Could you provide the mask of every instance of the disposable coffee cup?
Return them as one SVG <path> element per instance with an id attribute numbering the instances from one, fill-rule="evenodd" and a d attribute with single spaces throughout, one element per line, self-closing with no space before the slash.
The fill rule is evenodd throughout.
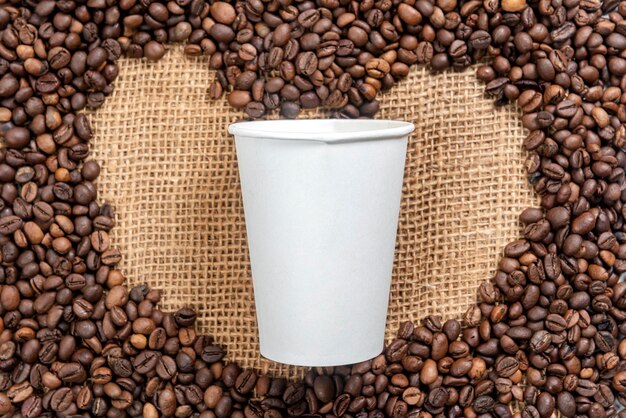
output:
<path id="1" fill-rule="evenodd" d="M 399 121 L 377 120 L 282 120 L 234 123 L 228 131 L 235 136 L 254 289 L 261 353 L 266 358 L 283 363 L 307 366 L 331 366 L 360 362 L 378 355 L 383 349 L 385 328 L 408 135 L 414 130 L 413 124 Z"/>

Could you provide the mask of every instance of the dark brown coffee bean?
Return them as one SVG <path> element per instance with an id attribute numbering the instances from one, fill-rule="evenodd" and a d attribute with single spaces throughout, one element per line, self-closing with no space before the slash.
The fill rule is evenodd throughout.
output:
<path id="1" fill-rule="evenodd" d="M 318 376 L 315 380 L 314 384 L 314 388 L 315 394 L 320 401 L 324 403 L 330 402 L 334 398 L 335 394 L 335 387 L 334 383 L 330 377 L 324 376 Z"/>
<path id="2" fill-rule="evenodd" d="M 519 370 L 519 362 L 513 357 L 504 357 L 496 363 L 495 370 L 498 375 L 502 377 L 509 377 Z"/>
<path id="3" fill-rule="evenodd" d="M 149 41 L 143 48 L 143 54 L 147 59 L 152 61 L 156 61 L 160 59 L 164 56 L 165 52 L 164 46 L 160 43 L 156 41 Z"/>
<path id="4" fill-rule="evenodd" d="M 230 27 L 220 23 L 216 23 L 211 27 L 210 31 L 210 35 L 217 41 L 226 43 L 232 41 L 235 37 L 235 33 Z"/>
<path id="5" fill-rule="evenodd" d="M 158 361 L 158 356 L 155 352 L 151 351 L 143 351 L 134 359 L 132 364 L 134 369 L 141 374 L 145 374 L 149 372 L 154 369 Z"/>
<path id="6" fill-rule="evenodd" d="M 288 405 L 292 405 L 298 402 L 303 399 L 305 393 L 305 389 L 303 385 L 299 384 L 290 384 L 286 389 L 283 395 L 284 402 Z"/>
<path id="7" fill-rule="evenodd" d="M 592 213 L 588 211 L 583 213 L 574 219 L 572 223 L 572 232 L 578 234 L 583 235 L 591 231 L 595 227 L 596 217 Z"/>
<path id="8" fill-rule="evenodd" d="M 483 414 L 492 411 L 495 405 L 495 400 L 488 396 L 481 396 L 474 399 L 473 406 L 477 413 Z"/>
<path id="9" fill-rule="evenodd" d="M 43 406 L 41 398 L 35 396 L 31 396 L 25 400 L 21 407 L 21 411 L 22 415 L 26 418 L 32 418 L 37 417 L 41 415 L 43 411 Z"/>
<path id="10" fill-rule="evenodd" d="M 351 400 L 350 395 L 346 394 L 342 394 L 336 398 L 333 404 L 332 412 L 337 416 L 342 416 L 347 410 L 350 404 Z"/>
<path id="11" fill-rule="evenodd" d="M 23 226 L 23 220 L 16 216 L 11 215 L 9 216 L 5 216 L 0 218 L 0 234 L 7 235 L 11 234 L 15 232 Z"/>
<path id="12" fill-rule="evenodd" d="M 218 361 L 222 359 L 224 355 L 224 353 L 222 349 L 218 347 L 214 346 L 208 346 L 203 348 L 201 353 L 200 353 L 202 360 L 208 363 L 213 363 Z"/>
<path id="13" fill-rule="evenodd" d="M 310 28 L 318 22 L 320 18 L 320 12 L 315 9 L 309 9 L 299 14 L 297 19 L 301 26 L 305 28 Z"/>
<path id="14" fill-rule="evenodd" d="M 567 326 L 565 319 L 561 316 L 556 314 L 551 314 L 547 316 L 545 321 L 546 327 L 549 331 L 558 332 L 565 330 Z"/>
<path id="15" fill-rule="evenodd" d="M 300 107 L 298 103 L 292 102 L 283 102 L 281 105 L 281 115 L 288 119 L 295 119 L 298 115 L 300 111 Z"/>
<path id="16" fill-rule="evenodd" d="M 18 80 L 16 79 L 14 75 L 9 73 L 4 75 L 0 79 L 0 97 L 11 97 L 17 92 L 20 87 Z"/>
<path id="17" fill-rule="evenodd" d="M 21 127 L 12 127 L 5 133 L 4 137 L 4 141 L 7 147 L 17 149 L 21 149 L 25 147 L 29 144 L 31 136 L 29 130 Z"/>
<path id="18" fill-rule="evenodd" d="M 575 400 L 571 393 L 563 391 L 558 394 L 556 404 L 558 411 L 566 417 L 573 417 L 576 412 L 576 405 Z"/>
<path id="19" fill-rule="evenodd" d="M 551 335 L 547 331 L 541 330 L 543 331 L 537 331 L 530 340 L 530 344 L 533 351 L 539 353 L 545 351 L 550 345 L 552 341 Z"/>
<path id="20" fill-rule="evenodd" d="M 73 396 L 72 392 L 70 388 L 62 388 L 55 391 L 50 399 L 50 405 L 51 409 L 55 411 L 60 412 L 67 410 L 70 406 L 73 400 Z"/>
<path id="21" fill-rule="evenodd" d="M 236 381 L 235 386 L 238 392 L 244 394 L 251 392 L 254 388 L 256 383 L 257 377 L 256 373 L 250 370 L 246 370 L 239 375 Z"/>
<path id="22" fill-rule="evenodd" d="M 448 400 L 449 396 L 448 392 L 444 388 L 439 387 L 431 391 L 428 396 L 427 399 L 428 404 L 435 408 L 439 408 L 443 407 Z"/>
<path id="23" fill-rule="evenodd" d="M 83 366 L 79 363 L 75 362 L 70 362 L 72 363 L 67 363 L 61 367 L 58 373 L 59 377 L 66 383 L 83 383 L 86 379 L 87 375 L 85 370 Z"/>
<path id="24" fill-rule="evenodd" d="M 315 53 L 311 52 L 304 52 L 299 54 L 296 60 L 296 71 L 300 74 L 304 75 L 309 76 L 317 69 L 318 61 Z"/>
<path id="25" fill-rule="evenodd" d="M 486 31 L 482 30 L 479 30 L 472 33 L 469 39 L 469 43 L 472 48 L 476 50 L 483 50 L 488 48 L 491 43 L 492 38 L 490 34 Z"/>

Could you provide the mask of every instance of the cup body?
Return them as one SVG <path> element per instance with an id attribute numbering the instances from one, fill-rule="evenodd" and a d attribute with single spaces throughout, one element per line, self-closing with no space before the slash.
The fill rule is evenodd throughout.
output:
<path id="1" fill-rule="evenodd" d="M 365 120 L 301 120 L 234 123 L 228 130 L 235 135 L 254 288 L 261 354 L 269 359 L 284 363 L 308 366 L 327 366 L 353 363 L 369 359 L 380 353 L 383 347 L 385 327 L 408 134 L 413 130 L 413 125 L 404 122 Z"/>

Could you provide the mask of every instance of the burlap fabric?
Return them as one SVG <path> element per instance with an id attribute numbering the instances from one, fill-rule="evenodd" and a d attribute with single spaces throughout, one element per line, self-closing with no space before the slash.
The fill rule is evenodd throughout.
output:
<path id="1" fill-rule="evenodd" d="M 228 358 L 246 366 L 289 377 L 301 375 L 303 369 L 281 365 L 263 359 L 259 356 L 252 286 L 234 144 L 226 127 L 244 115 L 230 108 L 225 100 L 211 102 L 206 93 L 213 76 L 205 60 L 186 58 L 176 46 L 159 63 L 123 59 L 115 93 L 93 117 L 96 136 L 93 142 L 94 156 L 104 167 L 99 183 L 100 197 L 115 206 L 118 220 L 113 239 L 124 255 L 122 266 L 131 284 L 145 283 L 163 290 L 162 305 L 170 311 L 186 305 L 198 308 L 200 331 L 214 336 L 228 351 Z M 422 318 L 437 311 L 447 318 L 461 314 L 476 297 L 477 284 L 492 276 L 504 244 L 519 234 L 518 216 L 523 208 L 538 203 L 524 177 L 522 141 L 524 135 L 515 108 L 495 109 L 471 70 L 434 75 L 422 68 L 415 68 L 409 77 L 382 98 L 382 109 L 378 117 L 413 121 L 417 128 L 409 143 L 388 322 L 388 336 L 392 337 L 400 322 Z"/>

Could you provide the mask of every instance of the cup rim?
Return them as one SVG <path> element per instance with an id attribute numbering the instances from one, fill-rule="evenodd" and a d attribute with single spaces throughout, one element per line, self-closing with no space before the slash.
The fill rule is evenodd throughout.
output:
<path id="1" fill-rule="evenodd" d="M 237 122 L 230 125 L 228 129 L 229 133 L 239 137 L 243 137 L 263 139 L 294 140 L 301 140 L 328 143 L 353 142 L 402 138 L 415 131 L 414 123 L 395 120 L 371 119 L 308 119 L 282 120 L 268 120 Z"/>

